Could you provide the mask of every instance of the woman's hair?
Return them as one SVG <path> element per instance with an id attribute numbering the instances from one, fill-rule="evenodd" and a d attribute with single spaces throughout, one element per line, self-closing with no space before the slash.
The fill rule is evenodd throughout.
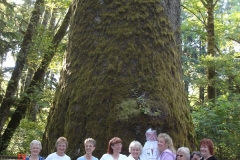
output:
<path id="1" fill-rule="evenodd" d="M 108 155 L 109 154 L 113 154 L 113 150 L 111 146 L 113 146 L 113 145 L 118 143 L 122 143 L 122 140 L 120 138 L 116 137 L 112 138 L 109 142 L 107 150 Z"/>
<path id="2" fill-rule="evenodd" d="M 131 153 L 132 148 L 137 148 L 141 151 L 139 152 L 142 153 L 142 148 L 143 148 L 140 142 L 136 141 L 132 141 L 129 146 L 129 152 Z"/>
<path id="3" fill-rule="evenodd" d="M 33 140 L 30 144 L 30 148 L 31 150 L 32 146 L 36 144 L 36 145 L 40 145 L 39 146 L 40 151 L 42 148 L 41 142 L 38 140 Z"/>
<path id="4" fill-rule="evenodd" d="M 189 148 L 185 147 L 181 147 L 177 150 L 177 154 L 180 152 L 184 154 L 186 158 L 186 160 L 190 160 L 190 152 Z"/>
<path id="5" fill-rule="evenodd" d="M 205 138 L 201 140 L 200 143 L 200 148 L 203 144 L 203 146 L 207 146 L 209 149 L 211 155 L 214 155 L 214 147 L 213 142 L 209 139 Z"/>
<path id="6" fill-rule="evenodd" d="M 88 142 L 92 143 L 95 148 L 96 144 L 96 141 L 92 138 L 87 138 L 86 140 L 85 138 L 84 144 L 86 144 Z"/>
<path id="7" fill-rule="evenodd" d="M 64 142 L 66 145 L 66 149 L 68 146 L 68 142 L 66 138 L 64 137 L 59 137 L 56 142 L 55 145 L 55 147 L 57 147 L 59 143 Z"/>
<path id="8" fill-rule="evenodd" d="M 160 133 L 158 136 L 158 140 L 159 138 L 163 138 L 164 139 L 166 144 L 167 144 L 168 148 L 169 149 L 174 153 L 176 153 L 176 151 L 173 145 L 173 143 L 172 139 L 168 134 L 164 133 Z"/>
<path id="9" fill-rule="evenodd" d="M 201 152 L 197 151 L 193 151 L 190 156 L 190 159 L 193 158 L 194 155 L 196 155 L 201 158 L 202 156 Z"/>

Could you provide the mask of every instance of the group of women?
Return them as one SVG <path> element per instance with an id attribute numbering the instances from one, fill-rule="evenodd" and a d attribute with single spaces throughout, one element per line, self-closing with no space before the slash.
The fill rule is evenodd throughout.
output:
<path id="1" fill-rule="evenodd" d="M 218 160 L 214 156 L 214 148 L 213 144 L 211 140 L 205 138 L 201 140 L 200 145 L 200 151 L 194 151 L 190 156 L 190 150 L 186 147 L 181 147 L 176 151 L 173 145 L 173 141 L 169 135 L 165 133 L 160 133 L 157 138 L 158 142 L 158 146 L 159 154 L 156 160 Z M 150 160 L 148 159 L 141 158 L 141 154 L 143 149 L 143 147 L 140 142 L 136 141 L 132 141 L 129 146 L 129 156 L 121 154 L 122 146 L 122 141 L 119 137 L 115 137 L 110 140 L 108 144 L 107 153 L 101 156 L 100 160 Z M 60 137 L 56 142 L 55 146 L 57 151 L 47 156 L 46 160 L 72 160 L 69 156 L 65 154 L 65 150 L 66 150 L 68 146 L 68 142 L 65 137 Z M 87 138 L 84 142 L 85 151 L 85 155 L 82 156 L 76 159 L 79 160 L 98 160 L 98 158 L 94 157 L 92 154 L 95 149 L 96 145 L 96 141 L 91 138 Z M 30 144 L 31 155 L 26 158 L 26 160 L 43 160 L 45 159 L 38 155 L 41 150 L 41 143 L 37 140 L 33 140 Z M 153 160 L 155 159 L 150 159 Z"/>
<path id="2" fill-rule="evenodd" d="M 45 160 L 71 160 L 71 158 L 67 155 L 65 154 L 65 150 L 66 150 L 68 146 L 68 142 L 66 138 L 65 137 L 61 137 L 59 138 L 58 138 L 55 144 L 56 150 L 56 152 L 49 154 Z M 25 160 L 44 160 L 44 158 L 40 156 L 39 155 L 40 152 L 42 148 L 41 142 L 37 140 L 33 140 L 30 144 L 30 150 L 31 154 L 25 158 L 27 159 Z"/>
<path id="3" fill-rule="evenodd" d="M 213 142 L 209 139 L 208 139 L 205 138 L 200 141 L 200 152 L 198 151 L 193 151 L 190 156 L 190 152 L 188 148 L 186 147 L 180 147 L 177 151 L 177 155 L 176 153 L 177 160 L 217 160 L 215 156 L 214 155 L 214 147 Z"/>

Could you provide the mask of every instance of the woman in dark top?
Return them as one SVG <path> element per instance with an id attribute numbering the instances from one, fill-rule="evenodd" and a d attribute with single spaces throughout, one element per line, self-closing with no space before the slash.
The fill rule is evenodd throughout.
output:
<path id="1" fill-rule="evenodd" d="M 202 160 L 217 160 L 214 156 L 214 147 L 213 142 L 209 139 L 204 138 L 204 140 L 203 138 L 200 142 L 200 151 L 204 159 Z"/>

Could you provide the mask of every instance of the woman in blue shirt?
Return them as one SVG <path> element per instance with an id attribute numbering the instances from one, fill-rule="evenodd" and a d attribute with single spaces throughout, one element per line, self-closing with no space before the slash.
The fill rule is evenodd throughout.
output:
<path id="1" fill-rule="evenodd" d="M 94 157 L 92 154 L 92 153 L 95 149 L 96 145 L 96 141 L 95 140 L 91 138 L 87 138 L 84 142 L 84 145 L 86 154 L 76 159 L 79 160 L 98 160 L 98 158 Z"/>
<path id="2" fill-rule="evenodd" d="M 39 155 L 40 152 L 42 148 L 41 143 L 41 142 L 37 140 L 33 140 L 30 144 L 30 150 L 31 154 L 25 158 L 27 159 L 25 160 L 44 160 L 44 158 L 40 156 Z"/>

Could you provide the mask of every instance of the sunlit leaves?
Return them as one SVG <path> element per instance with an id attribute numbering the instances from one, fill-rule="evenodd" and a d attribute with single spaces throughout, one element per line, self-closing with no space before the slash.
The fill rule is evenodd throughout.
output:
<path id="1" fill-rule="evenodd" d="M 205 103 L 204 105 L 199 105 L 199 107 L 194 109 L 192 113 L 194 122 L 196 128 L 195 130 L 199 139 L 205 138 L 209 138 L 213 140 L 215 145 L 216 152 L 220 159 L 231 159 L 235 158 L 239 154 L 239 150 L 234 147 L 230 150 L 228 150 L 229 146 L 240 146 L 240 136 L 239 134 L 240 130 L 239 126 L 240 120 L 240 108 L 238 95 L 234 94 L 232 95 L 224 95 L 218 98 L 216 102 L 218 102 L 216 106 L 209 105 L 209 103 Z M 231 157 L 228 156 L 231 155 Z"/>
<path id="2" fill-rule="evenodd" d="M 182 29 L 183 63 L 183 67 L 185 78 L 184 80 L 189 84 L 189 100 L 196 132 L 199 140 L 202 138 L 211 138 L 214 142 L 218 159 L 236 159 L 236 155 L 240 155 L 238 149 L 228 149 L 234 146 L 240 146 L 239 139 L 239 123 L 240 119 L 239 115 L 240 79 L 240 63 L 239 59 L 240 57 L 238 52 L 239 48 L 236 44 L 240 43 L 239 39 L 240 35 L 239 7 L 239 1 L 235 0 L 218 0 L 214 10 L 215 48 L 216 53 L 214 57 L 206 55 L 207 48 L 206 44 L 206 31 L 205 27 L 207 13 L 201 1 L 193 0 L 195 1 L 184 0 L 182 2 L 183 8 L 182 17 L 183 19 L 181 29 Z M 206 86 L 211 84 L 211 80 L 215 82 L 216 96 L 215 104 L 206 100 L 207 95 Z M 216 72 L 216 76 L 209 81 L 206 76 L 206 70 L 204 69 L 209 67 L 213 67 Z M 203 99 L 199 98 L 201 94 L 204 98 Z"/>

